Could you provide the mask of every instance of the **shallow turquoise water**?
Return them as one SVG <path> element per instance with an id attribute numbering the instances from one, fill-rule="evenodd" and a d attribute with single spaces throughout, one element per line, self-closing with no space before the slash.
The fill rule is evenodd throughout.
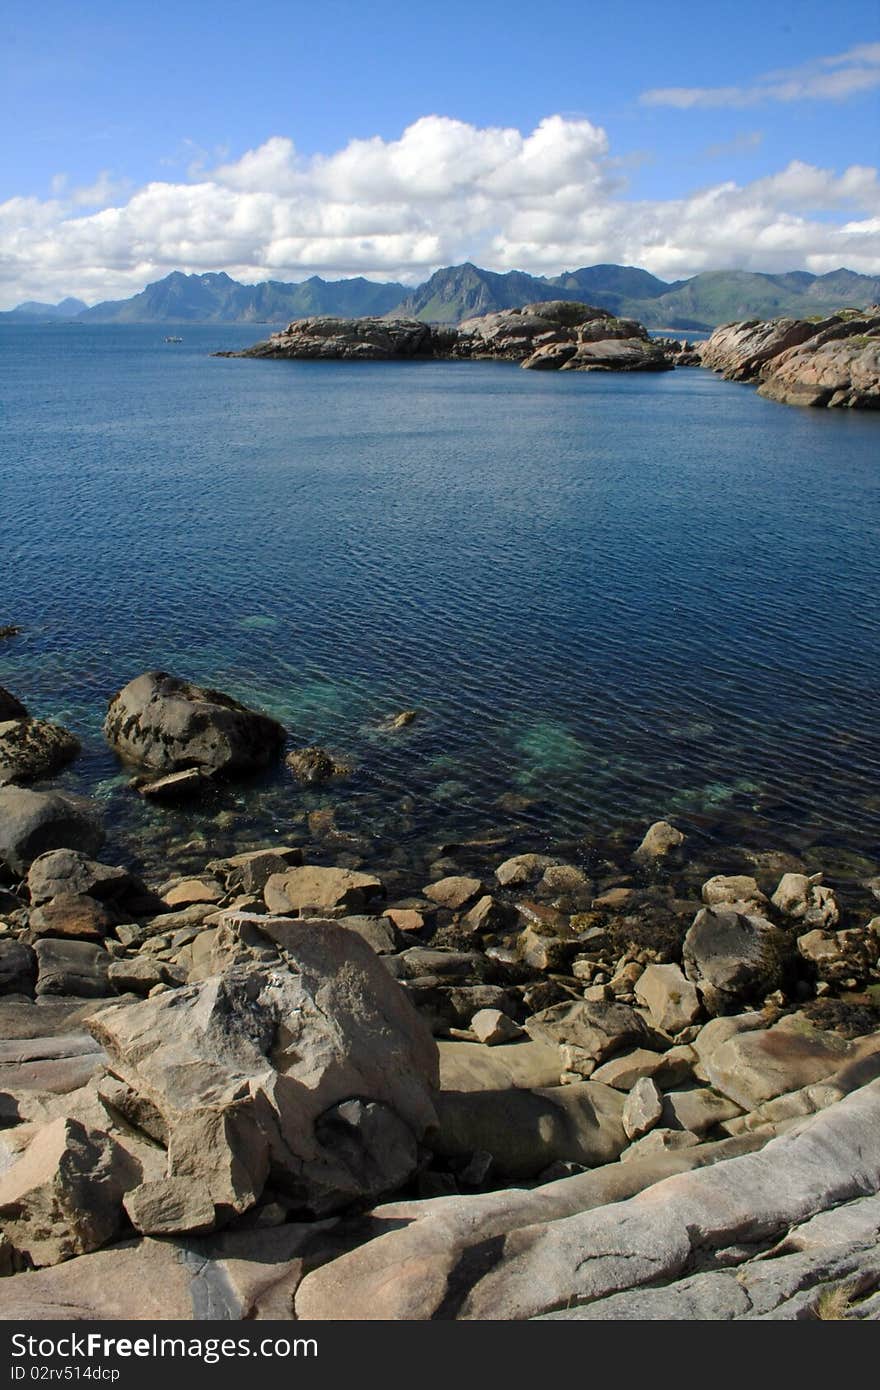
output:
<path id="1" fill-rule="evenodd" d="M 245 345 L 266 330 L 187 326 L 180 346 L 166 345 L 157 327 L 0 328 L 0 503 L 4 520 L 1 622 L 20 622 L 25 635 L 0 645 L 0 679 L 39 714 L 61 718 L 82 736 L 85 753 L 61 780 L 104 799 L 119 853 L 142 853 L 145 835 L 163 851 L 195 832 L 219 847 L 285 835 L 307 809 L 334 804 L 340 826 L 365 838 L 377 856 L 511 823 L 536 844 L 630 832 L 665 814 L 711 840 L 738 839 L 772 848 L 825 844 L 870 851 L 877 841 L 880 636 L 877 623 L 880 419 L 863 414 L 786 409 L 696 369 L 644 376 L 527 373 L 505 364 L 279 363 L 211 358 L 210 351 Z M 280 773 L 221 795 L 208 816 L 147 810 L 129 789 L 99 735 L 106 697 L 138 672 L 156 666 L 207 681 L 279 715 L 297 743 L 320 742 L 358 767 L 350 781 L 306 795 Z M 392 736 L 377 727 L 385 716 L 409 705 L 421 711 L 413 726 Z"/>

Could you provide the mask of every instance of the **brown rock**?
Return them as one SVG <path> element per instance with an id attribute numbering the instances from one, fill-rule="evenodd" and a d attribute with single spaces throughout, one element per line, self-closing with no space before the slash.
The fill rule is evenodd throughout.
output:
<path id="1" fill-rule="evenodd" d="M 269 913 L 280 914 L 295 912 L 319 916 L 329 913 L 362 910 L 370 900 L 385 894 L 380 880 L 372 875 L 348 870 L 307 865 L 269 876 L 263 893 Z"/>

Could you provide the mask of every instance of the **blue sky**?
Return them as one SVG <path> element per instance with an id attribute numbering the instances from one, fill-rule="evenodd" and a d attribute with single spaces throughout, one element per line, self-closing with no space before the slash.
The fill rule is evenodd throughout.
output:
<path id="1" fill-rule="evenodd" d="M 557 270 L 598 259 L 631 260 L 669 278 L 713 265 L 829 269 L 835 263 L 880 273 L 880 209 L 875 172 L 880 152 L 880 3 L 854 0 L 832 7 L 816 0 L 602 4 L 400 3 L 234 3 L 194 0 L 81 4 L 5 0 L 0 22 L 0 298 L 128 293 L 171 269 L 228 269 L 245 280 L 359 273 L 419 280 L 436 264 L 468 257 L 501 269 Z M 428 165 L 446 174 L 426 180 Z"/>

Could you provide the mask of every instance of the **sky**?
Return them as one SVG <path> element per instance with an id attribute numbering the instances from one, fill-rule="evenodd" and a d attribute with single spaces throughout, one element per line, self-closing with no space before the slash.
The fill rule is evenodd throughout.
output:
<path id="1" fill-rule="evenodd" d="M 172 271 L 225 271 L 245 282 L 357 275 L 416 284 L 440 266 L 471 260 L 489 269 L 551 274 L 604 261 L 641 266 L 668 280 L 720 268 L 824 273 L 840 266 L 880 275 L 880 0 L 736 0 L 600 3 L 451 0 L 432 6 L 401 0 L 239 1 L 2 0 L 0 30 L 0 309 L 28 300 L 124 298 Z"/>

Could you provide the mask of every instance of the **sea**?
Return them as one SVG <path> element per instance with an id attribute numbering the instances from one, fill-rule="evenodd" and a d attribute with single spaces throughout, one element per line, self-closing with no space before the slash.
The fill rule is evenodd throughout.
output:
<path id="1" fill-rule="evenodd" d="M 0 326 L 0 623 L 20 624 L 22 635 L 0 642 L 0 680 L 37 716 L 61 721 L 82 739 L 82 755 L 51 783 L 100 801 L 109 835 L 103 858 L 169 871 L 247 847 L 301 842 L 318 861 L 427 866 L 462 842 L 557 851 L 586 864 L 610 844 L 635 846 L 649 823 L 664 817 L 682 828 L 722 872 L 731 847 L 789 853 L 844 874 L 876 873 L 880 817 L 880 504 L 880 416 L 783 407 L 699 368 L 656 374 L 537 373 L 502 363 L 303 363 L 213 357 L 265 337 L 269 326 L 59 325 Z M 108 697 L 138 673 L 159 668 L 224 690 L 282 720 L 292 747 L 319 744 L 352 769 L 347 777 L 314 789 L 300 787 L 283 765 L 184 809 L 148 806 L 101 737 Z M 406 728 L 387 727 L 401 710 L 417 711 Z"/>

